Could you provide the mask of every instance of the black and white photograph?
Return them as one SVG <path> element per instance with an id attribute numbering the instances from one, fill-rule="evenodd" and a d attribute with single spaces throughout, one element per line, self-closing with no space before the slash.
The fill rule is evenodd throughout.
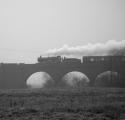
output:
<path id="1" fill-rule="evenodd" d="M 0 120 L 125 120 L 125 0 L 0 0 Z"/>

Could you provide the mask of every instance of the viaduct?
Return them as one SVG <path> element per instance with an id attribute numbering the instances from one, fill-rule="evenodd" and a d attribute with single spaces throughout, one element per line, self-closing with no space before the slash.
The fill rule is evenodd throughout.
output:
<path id="1" fill-rule="evenodd" d="M 76 71 L 78 71 L 84 73 L 90 80 L 90 86 L 94 86 L 95 78 L 96 80 L 97 75 L 106 71 L 113 71 L 118 72 L 119 76 L 118 77 L 118 81 L 116 85 L 118 87 L 125 87 L 125 57 L 120 56 L 114 57 L 110 56 L 104 57 L 98 56 L 92 57 L 94 56 L 87 56 L 89 57 L 84 57 L 82 60 L 82 62 L 76 61 L 76 62 L 71 59 L 64 60 L 60 62 L 61 61 L 51 62 L 47 62 L 47 61 L 35 63 L 36 64 L 26 64 L 22 63 L 18 64 L 6 63 L 1 63 L 0 66 L 0 89 L 20 89 L 27 88 L 26 83 L 27 78 L 34 73 L 40 71 L 47 72 L 55 81 L 56 86 L 61 86 L 62 83 L 61 82 L 62 77 L 69 72 Z"/>

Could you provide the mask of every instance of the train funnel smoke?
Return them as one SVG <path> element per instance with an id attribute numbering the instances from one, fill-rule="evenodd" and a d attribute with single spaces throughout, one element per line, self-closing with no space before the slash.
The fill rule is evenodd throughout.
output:
<path id="1" fill-rule="evenodd" d="M 125 55 L 125 40 L 118 41 L 114 40 L 109 40 L 108 42 L 104 43 L 100 43 L 92 44 L 90 43 L 86 45 L 79 46 L 73 47 L 69 47 L 68 45 L 64 45 L 64 46 L 58 49 L 57 48 L 53 49 L 51 49 L 45 52 L 43 55 L 50 56 L 59 56 L 57 55 L 64 56 L 71 56 L 75 57 L 90 56 L 103 56 L 110 55 L 114 56 Z"/>
<path id="2" fill-rule="evenodd" d="M 37 73 L 33 73 L 27 80 L 26 83 L 29 88 L 43 88 L 51 81 L 52 83 L 52 78 L 51 77 L 48 73 L 44 72 L 35 72 Z"/>

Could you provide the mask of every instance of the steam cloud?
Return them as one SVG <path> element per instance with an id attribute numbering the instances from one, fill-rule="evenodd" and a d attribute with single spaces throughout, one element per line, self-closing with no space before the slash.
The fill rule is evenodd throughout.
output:
<path id="1" fill-rule="evenodd" d="M 98 56 L 113 55 L 111 56 L 125 55 L 125 40 L 118 41 L 114 40 L 109 40 L 108 42 L 104 43 L 100 43 L 92 44 L 90 43 L 86 45 L 73 47 L 69 47 L 68 45 L 64 45 L 64 46 L 58 49 L 57 48 L 53 49 L 51 49 L 45 52 L 43 55 L 50 56 L 70 56 L 75 57 L 90 56 Z"/>
<path id="2" fill-rule="evenodd" d="M 107 71 L 102 73 L 101 73 L 96 77 L 95 81 L 95 85 L 98 86 L 117 86 L 117 85 L 119 74 L 118 72 L 111 71 Z"/>
<path id="3" fill-rule="evenodd" d="M 82 73 L 77 71 L 72 71 L 74 72 L 70 72 L 65 75 L 64 76 L 62 79 L 65 83 L 68 83 L 66 84 L 72 87 L 80 87 L 81 84 L 81 87 L 86 86 L 87 86 L 90 80 L 89 79 L 86 75 Z"/>
<path id="4" fill-rule="evenodd" d="M 45 87 L 46 84 L 50 81 L 52 81 L 52 79 L 50 75 L 48 73 L 44 72 L 35 72 L 37 73 L 33 73 L 27 80 L 26 83 L 29 88 L 41 88 Z"/>

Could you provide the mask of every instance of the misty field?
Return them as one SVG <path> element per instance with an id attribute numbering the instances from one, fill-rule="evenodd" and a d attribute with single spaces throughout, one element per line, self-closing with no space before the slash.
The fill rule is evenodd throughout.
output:
<path id="1" fill-rule="evenodd" d="M 47 89 L 27 90 L 28 89 L 22 90 L 1 90 L 0 93 L 0 120 L 121 120 L 125 119 L 125 89 L 123 88 L 92 88 L 86 87 L 81 90 L 65 89 Z"/>

